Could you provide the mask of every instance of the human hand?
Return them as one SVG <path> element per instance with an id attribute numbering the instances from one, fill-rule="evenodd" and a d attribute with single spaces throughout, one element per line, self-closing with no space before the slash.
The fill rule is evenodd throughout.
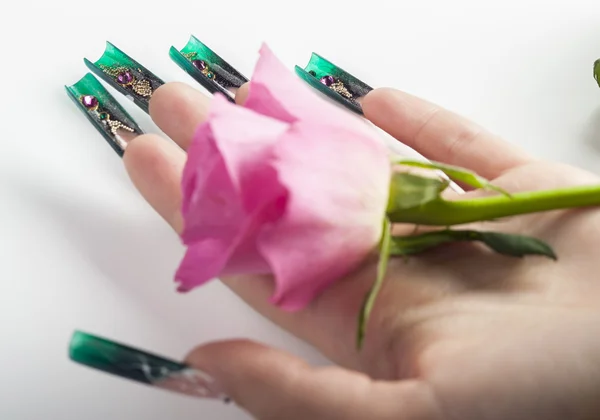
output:
<path id="1" fill-rule="evenodd" d="M 581 209 L 520 216 L 503 222 L 485 223 L 486 229 L 533 236 L 550 243 L 560 257 L 558 263 L 536 258 L 517 260 L 490 253 L 471 244 L 465 247 L 454 245 L 405 260 L 393 259 L 369 323 L 369 334 L 360 353 L 354 345 L 357 311 L 375 276 L 375 264 L 369 261 L 359 271 L 332 286 L 301 313 L 282 312 L 267 301 L 272 291 L 271 278 L 258 276 L 223 279 L 224 283 L 262 314 L 319 349 L 340 367 L 314 368 L 287 353 L 247 341 L 230 341 L 200 346 L 188 356 L 189 363 L 211 374 L 234 401 L 259 419 L 533 419 L 593 419 L 600 413 L 600 310 L 596 303 L 600 295 L 600 283 L 595 280 L 600 264 L 593 254 L 600 245 L 600 210 Z M 430 159 L 469 168 L 511 192 L 556 188 L 598 182 L 598 177 L 575 168 L 536 160 L 464 119 L 410 95 L 387 89 L 378 89 L 365 96 L 362 106 L 367 119 Z M 178 233 L 182 229 L 180 179 L 187 147 L 198 124 L 206 118 L 210 99 L 183 84 L 167 84 L 154 93 L 149 110 L 154 120 L 180 147 L 154 135 L 141 135 L 130 142 L 123 158 L 132 179 L 144 197 Z M 244 101 L 245 89 L 239 90 L 237 101 Z"/>

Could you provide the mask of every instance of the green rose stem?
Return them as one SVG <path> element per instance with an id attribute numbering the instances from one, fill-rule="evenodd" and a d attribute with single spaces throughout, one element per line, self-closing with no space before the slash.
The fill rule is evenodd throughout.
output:
<path id="1" fill-rule="evenodd" d="M 594 185 L 542 191 L 518 193 L 508 196 L 502 195 L 465 200 L 449 201 L 439 198 L 415 207 L 396 209 L 391 200 L 388 209 L 388 217 L 394 223 L 405 223 L 421 225 L 444 226 L 459 225 L 479 221 L 493 220 L 510 216 L 562 209 L 600 205 L 600 185 Z"/>
<path id="2" fill-rule="evenodd" d="M 417 254 L 440 245 L 460 241 L 480 241 L 498 253 L 515 257 L 522 257 L 528 255 L 542 255 L 556 260 L 556 255 L 550 246 L 537 239 L 524 236 L 495 232 L 484 232 L 464 230 L 445 230 L 430 232 L 418 235 L 391 236 L 391 223 L 399 223 L 448 227 L 480 221 L 494 220 L 517 215 L 569 208 L 595 206 L 600 205 L 600 185 L 584 186 L 561 189 L 510 194 L 469 170 L 436 162 L 426 162 L 407 159 L 393 159 L 392 164 L 396 166 L 413 167 L 442 171 L 451 179 L 476 188 L 495 191 L 501 194 L 493 196 L 452 201 L 445 200 L 440 196 L 448 186 L 448 181 L 438 178 L 422 176 L 405 172 L 396 172 L 392 175 L 387 211 L 379 253 L 380 260 L 375 281 L 366 296 L 357 321 L 357 350 L 362 349 L 367 325 L 374 303 L 384 280 L 388 259 L 392 256 L 404 256 Z"/>

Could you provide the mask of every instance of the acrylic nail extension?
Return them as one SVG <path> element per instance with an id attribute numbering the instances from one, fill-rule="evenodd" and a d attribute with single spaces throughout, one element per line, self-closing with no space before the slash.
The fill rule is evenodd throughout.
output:
<path id="1" fill-rule="evenodd" d="M 305 68 L 295 67 L 296 74 L 316 89 L 353 111 L 359 114 L 363 114 L 362 108 L 359 102 L 360 99 L 374 89 L 358 79 L 324 58 L 317 54 L 313 53 L 309 62 Z"/>
<path id="2" fill-rule="evenodd" d="M 129 98 L 144 111 L 148 114 L 149 102 L 150 98 L 156 89 L 165 83 L 147 69 L 109 42 L 107 42 L 106 49 L 103 55 L 96 62 L 92 62 L 88 59 L 84 59 L 85 64 L 90 70 L 118 91 Z"/>
<path id="3" fill-rule="evenodd" d="M 127 146 L 127 141 L 138 135 L 143 134 L 142 130 L 132 118 L 122 107 L 117 101 L 102 85 L 91 73 L 87 73 L 85 76 L 72 86 L 65 86 L 67 93 L 78 107 L 82 111 L 83 111 L 89 120 L 103 136 L 118 155 L 122 157 Z"/>
<path id="4" fill-rule="evenodd" d="M 70 342 L 69 353 L 70 359 L 75 362 L 110 374 L 170 391 L 195 397 L 220 399 L 227 403 L 231 400 L 219 390 L 217 384 L 209 375 L 187 365 L 103 338 L 79 331 L 75 331 Z"/>
<path id="5" fill-rule="evenodd" d="M 232 102 L 234 102 L 235 90 L 248 81 L 248 79 L 235 69 L 203 43 L 193 36 L 191 36 L 187 44 L 180 51 L 171 46 L 169 54 L 172 60 L 181 68 L 212 94 L 219 92 L 223 94 Z"/>

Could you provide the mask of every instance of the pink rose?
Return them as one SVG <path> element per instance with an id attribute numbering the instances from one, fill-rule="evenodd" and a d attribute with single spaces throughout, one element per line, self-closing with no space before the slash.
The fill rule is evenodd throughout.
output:
<path id="1" fill-rule="evenodd" d="M 188 291 L 218 276 L 237 274 L 272 274 L 276 283 L 271 302 L 286 310 L 300 310 L 327 287 L 356 268 L 377 245 L 381 235 L 388 197 L 391 172 L 390 160 L 386 147 L 363 121 L 327 102 L 315 94 L 279 61 L 267 47 L 263 46 L 250 87 L 250 94 L 244 107 L 232 105 L 219 95 L 214 98 L 208 120 L 199 127 L 189 151 L 182 182 L 184 228 L 182 239 L 188 250 L 176 274 L 180 291 Z"/>

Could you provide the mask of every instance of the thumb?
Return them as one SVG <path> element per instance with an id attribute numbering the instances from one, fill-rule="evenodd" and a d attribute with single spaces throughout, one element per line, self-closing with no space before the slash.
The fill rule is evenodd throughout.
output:
<path id="1" fill-rule="evenodd" d="M 377 382 L 364 375 L 335 367 L 314 368 L 291 354 L 246 340 L 235 340 L 208 344 L 197 348 L 187 357 L 187 363 L 210 374 L 215 380 L 214 385 L 230 397 L 240 406 L 258 419 L 264 420 L 273 419 L 347 419 L 423 419 L 436 418 L 426 414 L 430 409 L 431 395 L 427 386 L 418 381 L 388 382 Z"/>

